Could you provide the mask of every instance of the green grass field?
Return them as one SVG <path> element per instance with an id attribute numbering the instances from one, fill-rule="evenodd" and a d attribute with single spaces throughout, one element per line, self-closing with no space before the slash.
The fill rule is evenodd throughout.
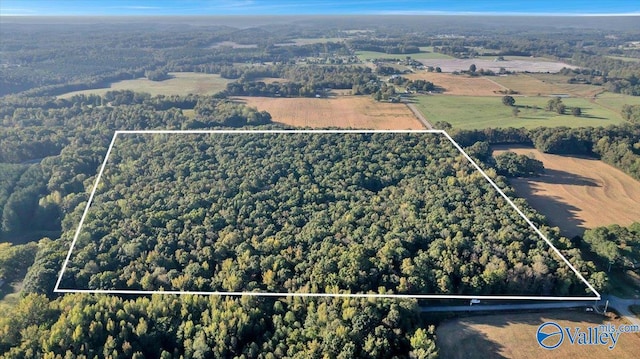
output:
<path id="1" fill-rule="evenodd" d="M 130 80 L 126 80 L 114 83 L 108 88 L 87 90 L 71 92 L 58 96 L 62 98 L 69 98 L 74 95 L 81 94 L 93 94 L 104 95 L 106 92 L 116 90 L 129 90 L 139 92 L 145 92 L 154 95 L 185 95 L 190 93 L 194 94 L 211 95 L 225 89 L 230 80 L 221 78 L 220 75 L 188 72 L 182 73 L 170 73 L 174 78 L 162 81 L 151 81 L 145 78 Z"/>
<path id="2" fill-rule="evenodd" d="M 453 57 L 446 55 L 438 53 L 432 52 L 432 47 L 420 47 L 421 52 L 412 54 L 389 54 L 381 52 L 369 51 L 356 51 L 356 55 L 361 61 L 365 61 L 367 59 L 388 58 L 392 58 L 403 59 L 407 56 L 409 56 L 413 59 L 419 60 L 424 59 L 452 59 Z"/>
<path id="3" fill-rule="evenodd" d="M 455 128 L 466 129 L 475 129 L 505 127 L 517 127 L 534 128 L 543 126 L 548 127 L 566 126 L 571 127 L 604 126 L 621 123 L 624 121 L 618 112 L 581 98 L 566 98 L 562 101 L 567 107 L 567 114 L 561 115 L 543 110 L 550 97 L 516 97 L 516 104 L 520 111 L 517 118 L 513 116 L 512 108 L 502 104 L 501 97 L 480 97 L 436 95 L 434 96 L 416 96 L 417 107 L 430 122 L 445 121 L 451 123 Z M 571 107 L 580 107 L 583 115 L 579 118 L 570 114 Z M 537 106 L 537 110 L 532 107 Z"/>
<path id="4" fill-rule="evenodd" d="M 607 92 L 606 92 L 597 96 L 595 102 L 601 106 L 615 110 L 619 112 L 625 104 L 632 105 L 640 105 L 640 96 L 632 96 Z"/>

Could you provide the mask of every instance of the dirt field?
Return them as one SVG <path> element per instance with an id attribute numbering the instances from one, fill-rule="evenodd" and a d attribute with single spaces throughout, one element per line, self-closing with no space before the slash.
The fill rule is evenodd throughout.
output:
<path id="1" fill-rule="evenodd" d="M 519 154 L 533 154 L 536 159 L 543 161 L 546 170 L 544 175 L 528 179 L 520 178 L 510 180 L 518 195 L 527 199 L 531 206 L 546 216 L 550 224 L 559 227 L 565 236 L 581 235 L 585 229 L 613 224 L 629 225 L 635 221 L 640 221 L 640 183 L 621 171 L 599 160 L 546 154 L 531 148 L 496 146 L 493 153 L 499 153 L 508 149 Z"/>
<path id="2" fill-rule="evenodd" d="M 444 89 L 444 94 L 450 95 L 473 96 L 504 96 L 498 92 L 507 88 L 496 83 L 487 77 L 469 77 L 465 75 L 455 75 L 443 73 L 437 73 L 422 72 L 403 76 L 412 80 L 421 79 L 429 81 L 433 83 L 437 86 Z"/>
<path id="3" fill-rule="evenodd" d="M 539 325 L 549 321 L 555 322 L 563 328 L 570 327 L 573 331 L 577 327 L 586 332 L 587 328 L 603 324 L 612 324 L 616 326 L 623 324 L 619 319 L 607 318 L 597 314 L 578 312 L 558 312 L 556 313 L 533 313 L 483 316 L 452 320 L 441 324 L 436 330 L 437 344 L 441 358 L 463 358 L 467 359 L 480 358 L 532 358 L 536 359 L 563 358 L 637 358 L 637 351 L 640 346 L 640 335 L 631 333 L 620 334 L 617 344 L 611 351 L 606 346 L 598 345 L 588 345 L 582 346 L 570 343 L 566 334 L 562 344 L 556 349 L 548 350 L 541 347 L 536 340 L 536 335 Z"/>
<path id="4" fill-rule="evenodd" d="M 274 122 L 276 122 L 298 127 L 330 127 L 372 129 L 425 129 L 404 104 L 396 104 L 377 102 L 369 97 L 351 96 L 343 96 L 335 98 L 278 98 L 256 97 L 240 97 L 236 100 L 259 109 L 268 111 L 272 116 Z"/>
<path id="5" fill-rule="evenodd" d="M 221 41 L 223 42 L 219 42 L 212 45 L 211 48 L 230 47 L 234 49 L 256 48 L 257 48 L 257 44 L 239 44 L 235 42 L 231 41 Z"/>

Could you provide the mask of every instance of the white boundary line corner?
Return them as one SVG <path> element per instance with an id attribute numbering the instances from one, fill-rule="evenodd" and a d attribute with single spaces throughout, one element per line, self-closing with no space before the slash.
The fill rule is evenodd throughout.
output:
<path id="1" fill-rule="evenodd" d="M 63 264 L 54 288 L 54 293 L 76 293 L 134 295 L 171 294 L 178 295 L 215 295 L 238 296 L 291 297 L 389 298 L 406 299 L 452 299 L 511 300 L 556 301 L 592 301 L 601 299 L 601 295 L 534 224 L 497 185 L 485 172 L 455 141 L 446 131 L 442 130 L 116 130 L 109 145 L 78 226 Z M 596 296 L 592 297 L 582 296 L 553 296 L 489 295 L 450 295 L 428 294 L 387 294 L 365 293 L 316 293 L 286 292 L 240 292 L 198 291 L 130 290 L 74 289 L 60 288 L 61 281 L 79 236 L 99 183 L 116 140 L 118 134 L 213 134 L 216 133 L 234 134 L 251 133 L 335 133 L 436 133 L 443 134 L 453 145 L 508 203 L 552 250 Z"/>

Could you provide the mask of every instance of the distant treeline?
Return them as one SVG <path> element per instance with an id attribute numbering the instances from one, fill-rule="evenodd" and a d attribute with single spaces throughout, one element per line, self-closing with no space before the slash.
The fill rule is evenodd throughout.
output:
<path id="1" fill-rule="evenodd" d="M 377 76 L 368 68 L 360 66 L 323 66 L 312 65 L 308 66 L 301 66 L 273 67 L 262 69 L 249 68 L 243 71 L 234 70 L 234 75 L 241 80 L 227 84 L 225 95 L 238 96 L 301 97 L 311 97 L 324 94 L 332 89 L 353 89 L 354 93 L 367 94 L 377 91 L 380 87 Z M 266 83 L 261 81 L 253 81 L 261 77 L 283 77 L 283 82 Z"/>

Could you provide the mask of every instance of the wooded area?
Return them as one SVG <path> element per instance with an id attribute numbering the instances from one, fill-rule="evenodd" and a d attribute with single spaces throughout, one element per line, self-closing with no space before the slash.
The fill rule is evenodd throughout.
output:
<path id="1" fill-rule="evenodd" d="M 298 134 L 122 135 L 113 151 L 63 281 L 64 288 L 225 291 L 326 292 L 340 291 L 415 294 L 583 294 L 584 288 L 575 275 L 553 258 L 544 242 L 446 139 L 433 134 Z"/>

